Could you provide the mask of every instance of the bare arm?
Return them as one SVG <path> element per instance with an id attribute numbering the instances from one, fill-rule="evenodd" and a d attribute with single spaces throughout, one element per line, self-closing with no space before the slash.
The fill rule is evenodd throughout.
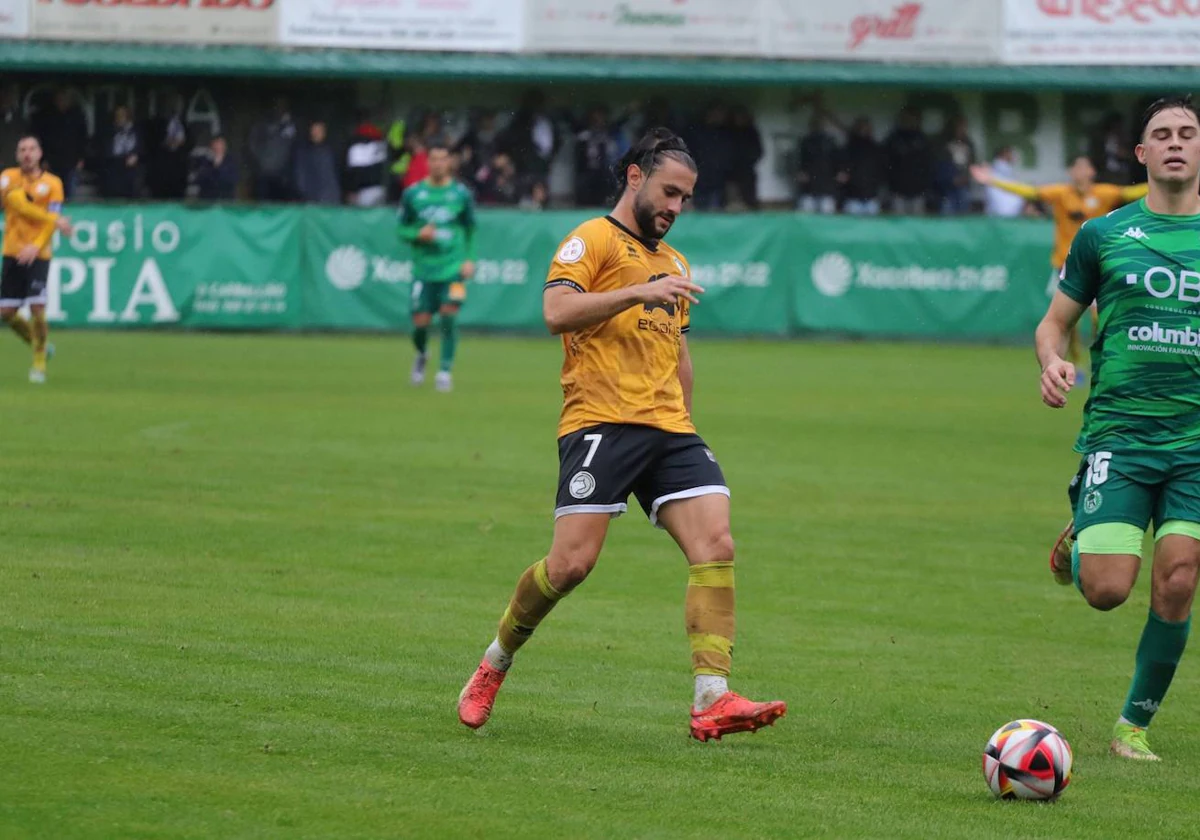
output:
<path id="1" fill-rule="evenodd" d="M 670 276 L 653 283 L 644 283 L 609 292 L 597 293 L 581 292 L 569 285 L 550 286 L 543 293 L 543 317 L 551 333 L 555 335 L 581 330 L 606 321 L 636 304 L 655 303 L 673 304 L 680 296 L 696 304 L 697 300 L 693 295 L 704 290 L 685 278 Z"/>
<path id="2" fill-rule="evenodd" d="M 1041 383 L 1042 399 L 1049 407 L 1060 408 L 1066 405 L 1066 395 L 1072 388 L 1075 378 L 1075 366 L 1064 359 L 1070 334 L 1087 306 L 1076 301 L 1059 290 L 1054 296 L 1046 314 L 1035 331 L 1035 346 L 1038 360 L 1042 370 Z"/>
<path id="3" fill-rule="evenodd" d="M 679 377 L 682 388 L 685 408 L 690 416 L 692 409 L 692 403 L 694 380 L 694 371 L 686 335 L 681 337 L 681 341 L 679 353 Z"/>

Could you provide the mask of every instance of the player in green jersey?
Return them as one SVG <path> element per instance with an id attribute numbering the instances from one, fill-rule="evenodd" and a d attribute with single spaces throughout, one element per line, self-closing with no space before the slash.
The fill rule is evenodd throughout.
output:
<path id="1" fill-rule="evenodd" d="M 457 344 L 457 316 L 466 298 L 466 283 L 474 274 L 474 237 L 475 221 L 474 200 L 468 188 L 453 178 L 451 153 L 447 142 L 436 140 L 427 144 L 429 177 L 404 191 L 400 209 L 400 237 L 412 244 L 414 266 L 412 292 L 412 337 L 417 353 L 411 375 L 412 385 L 424 384 L 427 357 L 428 335 L 434 312 L 441 315 L 441 351 L 440 368 L 435 380 L 437 390 L 445 392 L 452 389 L 452 370 Z"/>
<path id="2" fill-rule="evenodd" d="M 1092 607 L 1109 611 L 1126 601 L 1138 577 L 1144 531 L 1153 522 L 1155 540 L 1151 573 L 1150 612 L 1136 652 L 1134 677 L 1111 740 L 1111 753 L 1128 759 L 1158 760 L 1146 742 L 1146 730 L 1166 695 L 1189 636 L 1191 607 L 1200 567 L 1200 127 L 1200 118 L 1189 97 L 1160 99 L 1147 109 L 1135 155 L 1148 170 L 1149 192 L 1145 198 L 1084 224 L 1072 245 L 1056 293 L 1036 334 L 1043 402 L 1052 407 L 1063 408 L 1074 381 L 1074 367 L 1063 358 L 1072 328 L 1093 301 L 1098 306 L 1099 330 L 1092 347 L 1093 383 L 1075 448 L 1083 457 L 1069 490 L 1075 517 L 1052 557 L 1052 570 L 1060 583 L 1074 582 Z"/>

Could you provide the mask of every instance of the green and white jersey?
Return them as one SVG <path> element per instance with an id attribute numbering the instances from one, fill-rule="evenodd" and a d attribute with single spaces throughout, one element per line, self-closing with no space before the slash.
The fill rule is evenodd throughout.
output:
<path id="1" fill-rule="evenodd" d="M 400 236 L 412 244 L 414 259 L 414 281 L 428 283 L 458 281 L 460 267 L 464 261 L 474 260 L 473 239 L 475 224 L 474 198 L 466 186 L 456 180 L 439 187 L 423 181 L 410 187 L 403 193 L 400 209 Z M 419 231 L 429 223 L 436 228 L 433 242 L 418 242 Z"/>
<path id="2" fill-rule="evenodd" d="M 1059 290 L 1081 304 L 1097 303 L 1099 323 L 1097 337 L 1092 347 L 1093 381 L 1076 450 L 1082 453 L 1123 447 L 1177 450 L 1200 446 L 1200 216 L 1167 216 L 1151 212 L 1143 199 L 1084 224 L 1074 240 L 1060 279 Z"/>

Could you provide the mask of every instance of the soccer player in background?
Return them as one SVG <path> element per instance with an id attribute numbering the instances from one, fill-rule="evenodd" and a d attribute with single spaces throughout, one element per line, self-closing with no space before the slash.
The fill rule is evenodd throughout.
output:
<path id="1" fill-rule="evenodd" d="M 1052 407 L 1063 408 L 1074 381 L 1074 366 L 1063 358 L 1069 334 L 1084 311 L 1094 303 L 1098 306 L 1100 331 L 1094 346 L 1094 377 L 1075 450 L 1084 456 L 1069 489 L 1077 537 L 1066 536 L 1050 565 L 1058 583 L 1074 583 L 1094 608 L 1109 611 L 1127 600 L 1138 575 L 1144 531 L 1152 521 L 1155 526 L 1149 614 L 1136 652 L 1133 680 L 1112 736 L 1111 753 L 1131 759 L 1158 760 L 1147 744 L 1146 731 L 1164 699 L 1188 639 L 1191 608 L 1200 566 L 1200 309 L 1200 119 L 1189 98 L 1159 99 L 1147 109 L 1135 155 L 1148 170 L 1149 192 L 1144 199 L 1083 225 L 1069 252 L 1059 287 L 1035 335 L 1043 402 Z"/>
<path id="2" fill-rule="evenodd" d="M 1050 208 L 1055 227 L 1054 244 L 1050 259 L 1052 269 L 1046 292 L 1051 295 L 1055 290 L 1072 241 L 1083 224 L 1089 219 L 1102 217 L 1114 209 L 1144 196 L 1147 190 L 1147 185 L 1122 186 L 1095 183 L 1096 170 L 1087 156 L 1078 156 L 1067 171 L 1068 182 L 1037 187 L 1022 183 L 996 178 L 988 165 L 971 166 L 972 176 L 981 184 L 1005 190 L 1031 201 L 1041 201 Z M 1069 340 L 1068 358 L 1076 363 L 1083 362 L 1083 347 L 1077 331 L 1072 333 Z M 1096 313 L 1092 312 L 1092 332 L 1096 332 Z"/>
<path id="3" fill-rule="evenodd" d="M 429 177 L 408 188 L 402 195 L 400 211 L 400 237 L 412 244 L 414 266 L 412 292 L 412 338 L 417 354 L 411 373 L 412 385 L 422 385 L 425 379 L 429 330 L 435 311 L 441 318 L 440 367 L 435 379 L 436 390 L 447 392 L 452 389 L 452 370 L 458 339 L 456 318 L 466 298 L 466 283 L 474 274 L 474 240 L 475 220 L 474 199 L 466 186 L 453 178 L 451 152 L 445 140 L 432 140 L 428 145 Z"/>
<path id="4" fill-rule="evenodd" d="M 728 690 L 734 632 L 734 547 L 730 532 L 729 490 L 715 456 L 696 433 L 691 417 L 693 370 L 687 340 L 690 307 L 703 290 L 691 281 L 686 260 L 662 240 L 693 194 L 697 168 L 684 142 L 666 129 L 653 129 L 629 149 L 617 166 L 620 197 L 611 215 L 586 221 L 565 238 L 551 264 L 543 294 L 544 318 L 551 332 L 563 336 L 564 359 L 561 381 L 565 399 L 558 431 L 560 466 L 553 541 L 548 555 L 524 571 L 483 660 L 459 696 L 460 722 L 475 729 L 488 721 L 496 695 L 517 652 L 551 610 L 587 577 L 597 561 L 612 518 L 625 512 L 631 491 L 653 524 L 667 530 L 690 564 L 684 611 L 695 683 L 690 732 L 699 741 L 770 725 L 787 712 L 784 702 L 755 703 Z"/>
<path id="5" fill-rule="evenodd" d="M 42 149 L 36 136 L 28 135 L 19 140 L 16 151 L 18 166 L 0 172 L 0 199 L 3 203 L 5 224 L 0 275 L 0 318 L 23 340 L 33 348 L 33 361 L 29 376 L 30 383 L 45 383 L 47 359 L 53 348 L 48 342 L 48 327 L 45 314 L 46 286 L 52 254 L 51 239 L 55 231 L 71 232 L 69 220 L 61 214 L 64 197 L 63 185 L 60 179 L 42 169 Z M 29 304 L 32 320 L 27 320 L 18 313 L 23 304 Z"/>

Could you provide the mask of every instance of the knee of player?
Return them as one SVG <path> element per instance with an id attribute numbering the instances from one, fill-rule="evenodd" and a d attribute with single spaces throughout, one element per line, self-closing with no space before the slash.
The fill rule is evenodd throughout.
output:
<path id="1" fill-rule="evenodd" d="M 1083 593 L 1090 606 L 1101 611 L 1108 611 L 1114 609 L 1122 604 L 1127 600 L 1131 587 L 1124 585 L 1121 581 L 1110 579 L 1103 579 L 1095 582 L 1083 581 Z"/>
<path id="2" fill-rule="evenodd" d="M 1197 557 L 1180 558 L 1180 559 L 1170 564 L 1159 577 L 1157 583 L 1160 594 L 1169 600 L 1177 600 L 1190 599 L 1196 589 L 1198 568 Z"/>
<path id="3" fill-rule="evenodd" d="M 690 559 L 695 563 L 733 562 L 735 554 L 735 544 L 729 529 L 712 532 L 704 542 L 701 549 L 702 556 Z"/>
<path id="4" fill-rule="evenodd" d="M 596 553 L 582 547 L 569 547 L 551 552 L 548 562 L 548 573 L 552 587 L 564 593 L 583 583 L 595 565 L 597 560 Z"/>

